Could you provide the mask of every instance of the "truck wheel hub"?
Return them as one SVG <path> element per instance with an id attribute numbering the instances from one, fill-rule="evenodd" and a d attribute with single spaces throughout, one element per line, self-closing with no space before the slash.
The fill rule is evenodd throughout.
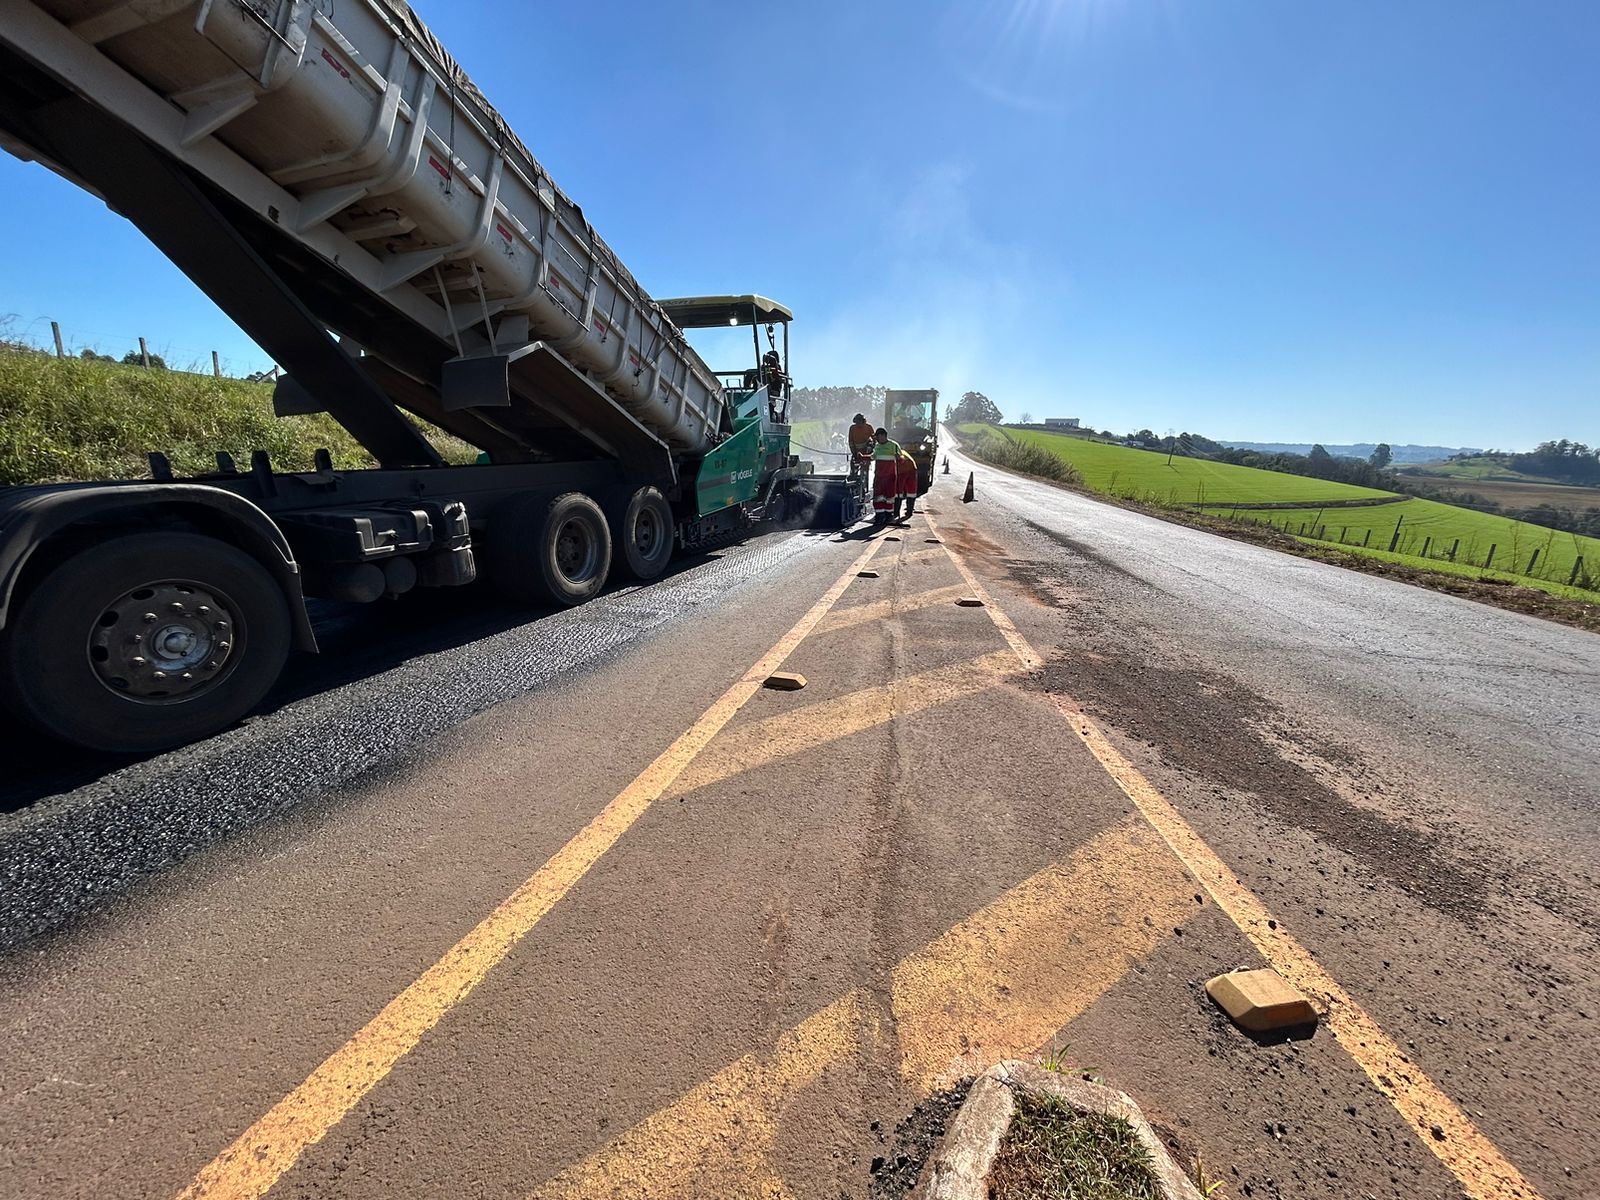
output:
<path id="1" fill-rule="evenodd" d="M 222 679 L 233 658 L 236 624 L 229 600 L 198 584 L 182 581 L 165 581 L 131 589 L 105 608 L 96 621 L 88 642 L 88 659 L 97 676 L 107 688 L 125 697 L 150 704 L 189 698 Z"/>
<path id="2" fill-rule="evenodd" d="M 597 554 L 595 540 L 587 526 L 582 521 L 572 520 L 564 523 L 557 535 L 555 550 L 556 565 L 569 581 L 578 582 L 586 581 L 593 573 Z"/>
<path id="3" fill-rule="evenodd" d="M 660 530 L 654 512 L 644 511 L 638 514 L 634 529 L 634 547 L 647 558 L 653 555 L 659 542 Z"/>

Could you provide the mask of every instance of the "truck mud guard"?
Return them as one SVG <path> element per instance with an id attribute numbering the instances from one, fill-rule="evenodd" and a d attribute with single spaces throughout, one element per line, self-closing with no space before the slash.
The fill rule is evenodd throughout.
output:
<path id="1" fill-rule="evenodd" d="M 278 582 L 289 605 L 296 647 L 312 653 L 318 649 L 304 601 L 303 581 L 291 547 L 276 523 L 259 507 L 239 495 L 198 483 L 130 483 L 86 486 L 54 485 L 9 489 L 0 495 L 0 630 L 5 629 L 18 582 L 33 555 L 49 541 L 75 527 L 111 523 L 124 516 L 136 525 L 153 516 L 207 516 L 224 527 L 227 539 L 258 561 Z"/>

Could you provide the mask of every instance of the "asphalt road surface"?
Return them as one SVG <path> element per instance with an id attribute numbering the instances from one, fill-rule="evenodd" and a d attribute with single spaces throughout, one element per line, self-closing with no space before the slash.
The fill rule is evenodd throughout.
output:
<path id="1" fill-rule="evenodd" d="M 146 762 L 76 761 L 12 735 L 0 843 L 7 953 L 0 961 L 0 1196 L 883 1196 L 904 1194 L 960 1080 L 998 1058 L 1054 1050 L 1135 1096 L 1182 1162 L 1200 1156 L 1231 1197 L 1587 1197 L 1600 1193 L 1596 1111 L 1600 638 L 1157 521 L 977 466 L 977 503 L 958 502 L 968 465 L 957 453 L 921 516 L 885 534 L 773 534 L 569 613 L 533 616 L 440 597 L 417 609 L 328 611 L 326 660 L 301 665 L 265 713 L 236 731 Z M 1260 1044 L 1229 1026 L 1201 990 L 1213 973 L 1268 962 L 1307 988 L 1327 1016 L 1314 1036 Z M 778 666 L 808 678 L 801 692 L 759 686 Z"/>

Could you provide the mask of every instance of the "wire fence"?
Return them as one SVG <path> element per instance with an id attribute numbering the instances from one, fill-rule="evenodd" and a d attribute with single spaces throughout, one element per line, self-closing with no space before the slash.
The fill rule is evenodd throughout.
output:
<path id="1" fill-rule="evenodd" d="M 1267 517 L 1238 514 L 1208 514 L 1231 523 L 1270 528 L 1291 536 L 1360 551 L 1377 551 L 1430 564 L 1447 564 L 1600 592 L 1600 560 L 1586 562 L 1585 543 L 1561 531 L 1530 526 L 1528 534 L 1512 529 L 1507 535 L 1493 536 L 1478 532 L 1435 531 L 1426 526 L 1407 526 L 1404 514 L 1397 516 L 1392 528 L 1380 528 L 1364 521 L 1353 525 L 1321 510 L 1307 519 L 1299 513 Z"/>
<path id="2" fill-rule="evenodd" d="M 156 366 L 192 374 L 208 374 L 220 378 L 237 378 L 253 382 L 277 379 L 280 368 L 264 356 L 256 361 L 268 364 L 256 370 L 240 370 L 231 358 L 222 356 L 217 349 L 201 349 L 165 341 L 154 344 L 144 335 L 76 328 L 65 332 L 58 321 L 39 316 L 15 333 L 10 333 L 5 322 L 0 322 L 0 339 L 17 346 L 52 354 L 59 359 L 90 357 L 149 367 Z M 101 349 L 106 346 L 113 347 L 109 354 Z M 126 347 L 120 355 L 115 351 Z"/>

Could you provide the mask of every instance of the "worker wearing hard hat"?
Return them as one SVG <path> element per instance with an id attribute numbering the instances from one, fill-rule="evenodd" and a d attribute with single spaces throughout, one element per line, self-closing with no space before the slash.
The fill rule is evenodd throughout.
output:
<path id="1" fill-rule="evenodd" d="M 903 452 L 898 443 L 890 439 L 885 428 L 880 427 L 873 432 L 876 440 L 872 453 L 874 465 L 873 492 L 874 517 L 877 522 L 884 523 L 890 520 L 895 514 L 899 497 L 899 459 Z"/>

